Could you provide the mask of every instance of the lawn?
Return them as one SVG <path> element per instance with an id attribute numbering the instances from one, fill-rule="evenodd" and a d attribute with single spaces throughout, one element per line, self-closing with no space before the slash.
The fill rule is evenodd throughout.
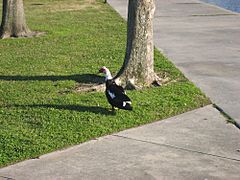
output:
<path id="1" fill-rule="evenodd" d="M 37 157 L 43 154 L 84 142 L 94 138 L 169 117 L 209 104 L 209 100 L 193 83 L 189 82 L 179 70 L 157 50 L 155 50 L 155 72 L 169 78 L 169 82 L 163 86 L 127 92 L 133 102 L 134 111 L 128 111 L 118 110 L 113 114 L 103 92 L 80 92 L 75 90 L 84 83 L 93 83 L 99 68 L 105 64 L 114 74 L 119 70 L 123 62 L 126 42 L 126 23 L 109 5 L 97 0 L 25 0 L 25 11 L 27 19 L 27 23 L 31 30 L 44 31 L 45 35 L 37 38 L 5 39 L 0 41 L 0 167 L 1 167 L 27 159 Z"/>

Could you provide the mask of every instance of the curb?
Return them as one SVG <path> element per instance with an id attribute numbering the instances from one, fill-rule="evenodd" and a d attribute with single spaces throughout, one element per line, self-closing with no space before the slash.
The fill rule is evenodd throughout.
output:
<path id="1" fill-rule="evenodd" d="M 230 123 L 231 123 L 237 127 L 239 130 L 240 128 L 240 124 L 235 120 L 227 113 L 220 107 L 218 105 L 214 104 L 213 103 L 213 107 L 217 109 L 223 116 L 227 118 L 227 122 Z"/>

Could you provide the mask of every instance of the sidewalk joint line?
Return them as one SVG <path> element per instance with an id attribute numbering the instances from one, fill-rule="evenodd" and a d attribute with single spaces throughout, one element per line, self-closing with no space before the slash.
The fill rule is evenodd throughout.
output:
<path id="1" fill-rule="evenodd" d="M 168 144 L 159 143 L 143 140 L 133 138 L 119 135 L 115 134 L 111 135 L 113 136 L 126 139 L 131 140 L 137 141 L 138 142 L 147 143 L 155 145 L 168 147 L 174 149 L 182 150 L 185 151 L 192 152 L 196 153 L 210 156 L 215 157 L 216 157 L 229 160 L 240 162 L 240 159 L 232 158 L 227 157 L 214 154 L 203 152 L 195 150 L 185 148 L 181 147 Z"/>
<path id="2" fill-rule="evenodd" d="M 190 17 L 211 17 L 226 16 L 238 16 L 235 14 L 231 14 L 225 13 L 227 14 L 194 14 L 182 16 L 178 16 L 178 18 L 181 17 L 179 18 Z M 170 15 L 160 15 L 158 16 L 154 16 L 154 19 L 163 18 L 176 18 L 176 16 Z"/>

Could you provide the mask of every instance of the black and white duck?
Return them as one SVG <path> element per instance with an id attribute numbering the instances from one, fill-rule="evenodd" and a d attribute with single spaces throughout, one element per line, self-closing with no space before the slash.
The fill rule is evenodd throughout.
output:
<path id="1" fill-rule="evenodd" d="M 130 98 L 126 95 L 126 92 L 125 92 L 123 87 L 116 84 L 116 83 L 113 79 L 110 70 L 104 66 L 99 70 L 99 72 L 104 74 L 105 76 L 106 89 L 105 92 L 108 102 L 111 104 L 112 108 L 113 111 L 115 106 L 116 107 L 120 109 L 128 110 L 132 110 L 131 102 Z"/>

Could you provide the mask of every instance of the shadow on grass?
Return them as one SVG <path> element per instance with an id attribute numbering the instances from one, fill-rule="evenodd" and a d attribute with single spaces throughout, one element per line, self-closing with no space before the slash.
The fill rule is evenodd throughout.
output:
<path id="1" fill-rule="evenodd" d="M 46 104 L 34 104 L 32 105 L 11 105 L 11 107 L 30 108 L 41 108 L 52 109 L 50 108 L 61 110 L 65 110 L 81 112 L 88 112 L 97 114 L 108 115 L 115 115 L 116 113 L 111 111 L 106 108 L 101 107 L 97 106 L 91 106 L 73 105 L 64 105 Z M 7 107 L 9 107 L 8 105 Z"/>
<path id="2" fill-rule="evenodd" d="M 41 6 L 45 4 L 40 3 L 33 3 L 30 5 L 35 6 Z"/>
<path id="3" fill-rule="evenodd" d="M 18 76 L 20 75 L 14 76 L 8 76 L 0 75 L 0 80 L 9 81 L 60 81 L 69 80 L 73 80 L 79 83 L 85 83 L 100 84 L 104 83 L 104 77 L 93 74 L 73 74 L 75 75 L 61 76 L 62 75 L 58 76 Z"/>

